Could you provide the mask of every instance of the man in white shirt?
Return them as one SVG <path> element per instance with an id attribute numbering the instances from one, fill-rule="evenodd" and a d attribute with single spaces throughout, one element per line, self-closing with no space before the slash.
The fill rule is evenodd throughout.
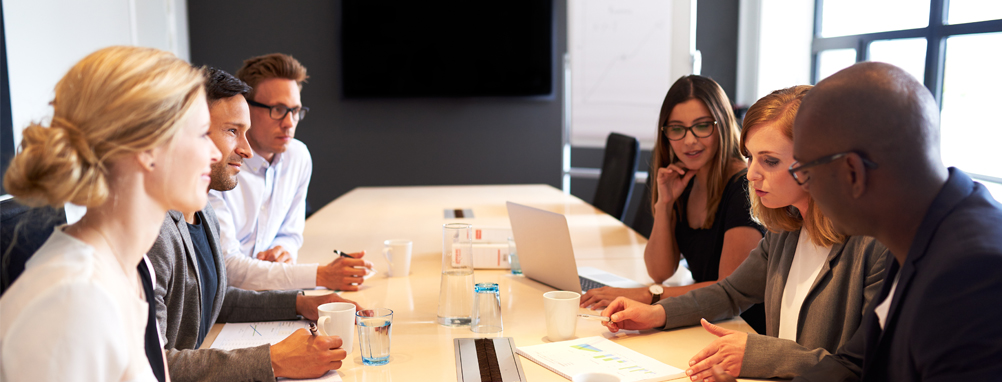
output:
<path id="1" fill-rule="evenodd" d="M 352 258 L 337 258 L 327 266 L 296 265 L 297 253 L 302 244 L 307 190 L 312 172 L 312 160 L 306 145 L 294 138 L 296 127 L 308 110 L 300 101 L 300 89 L 307 78 L 306 68 L 291 56 L 275 53 L 246 60 L 236 75 L 253 88 L 246 98 L 250 108 L 251 124 L 247 137 L 254 155 L 243 160 L 243 168 L 238 174 L 238 187 L 226 192 L 210 191 L 209 199 L 219 219 L 222 250 L 225 258 L 229 285 L 250 290 L 311 288 L 317 285 L 339 290 L 357 290 L 371 264 L 361 259 L 365 252 L 351 254 Z"/>

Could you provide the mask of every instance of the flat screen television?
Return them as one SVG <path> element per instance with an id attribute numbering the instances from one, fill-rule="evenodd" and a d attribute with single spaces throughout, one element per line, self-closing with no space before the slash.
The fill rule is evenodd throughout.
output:
<path id="1" fill-rule="evenodd" d="M 554 61 L 554 16 L 552 0 L 461 1 L 395 1 L 343 0 L 341 8 L 341 54 L 343 95 L 347 98 L 420 97 L 514 97 L 551 95 L 553 91 Z"/>

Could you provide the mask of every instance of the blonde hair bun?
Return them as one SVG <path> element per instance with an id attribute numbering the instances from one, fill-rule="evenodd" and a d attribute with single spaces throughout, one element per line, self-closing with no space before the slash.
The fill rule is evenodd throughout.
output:
<path id="1" fill-rule="evenodd" d="M 52 121 L 49 128 L 35 122 L 24 130 L 19 152 L 13 159 L 4 178 L 4 187 L 13 195 L 26 204 L 33 206 L 49 205 L 58 207 L 67 202 L 92 207 L 102 204 L 109 195 L 108 170 L 114 160 L 128 154 L 148 150 L 167 143 L 175 135 L 203 89 L 204 79 L 199 70 L 170 53 L 150 48 L 115 46 L 99 50 L 89 55 L 73 66 L 56 85 Z"/>

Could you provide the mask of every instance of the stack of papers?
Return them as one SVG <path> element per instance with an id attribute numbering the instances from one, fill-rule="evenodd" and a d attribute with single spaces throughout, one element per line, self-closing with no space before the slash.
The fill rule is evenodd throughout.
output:
<path id="1" fill-rule="evenodd" d="M 517 353 L 568 379 L 577 374 L 589 372 L 599 372 L 618 376 L 622 382 L 661 381 L 686 377 L 683 370 L 668 365 L 602 337 L 597 336 L 566 341 L 527 346 L 517 348 Z"/>

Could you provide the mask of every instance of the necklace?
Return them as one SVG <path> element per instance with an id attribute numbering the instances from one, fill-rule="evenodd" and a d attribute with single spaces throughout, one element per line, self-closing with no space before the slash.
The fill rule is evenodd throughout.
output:
<path id="1" fill-rule="evenodd" d="M 95 227 L 86 226 L 86 228 L 94 231 L 102 238 L 112 255 L 116 263 L 123 273 L 123 275 L 127 276 L 130 274 L 121 262 L 121 257 L 117 252 L 104 232 Z M 128 283 L 136 293 L 142 297 L 143 293 L 142 289 L 140 287 L 140 282 L 138 279 L 139 275 L 137 274 L 137 278 L 131 281 L 129 277 L 124 277 Z"/>

